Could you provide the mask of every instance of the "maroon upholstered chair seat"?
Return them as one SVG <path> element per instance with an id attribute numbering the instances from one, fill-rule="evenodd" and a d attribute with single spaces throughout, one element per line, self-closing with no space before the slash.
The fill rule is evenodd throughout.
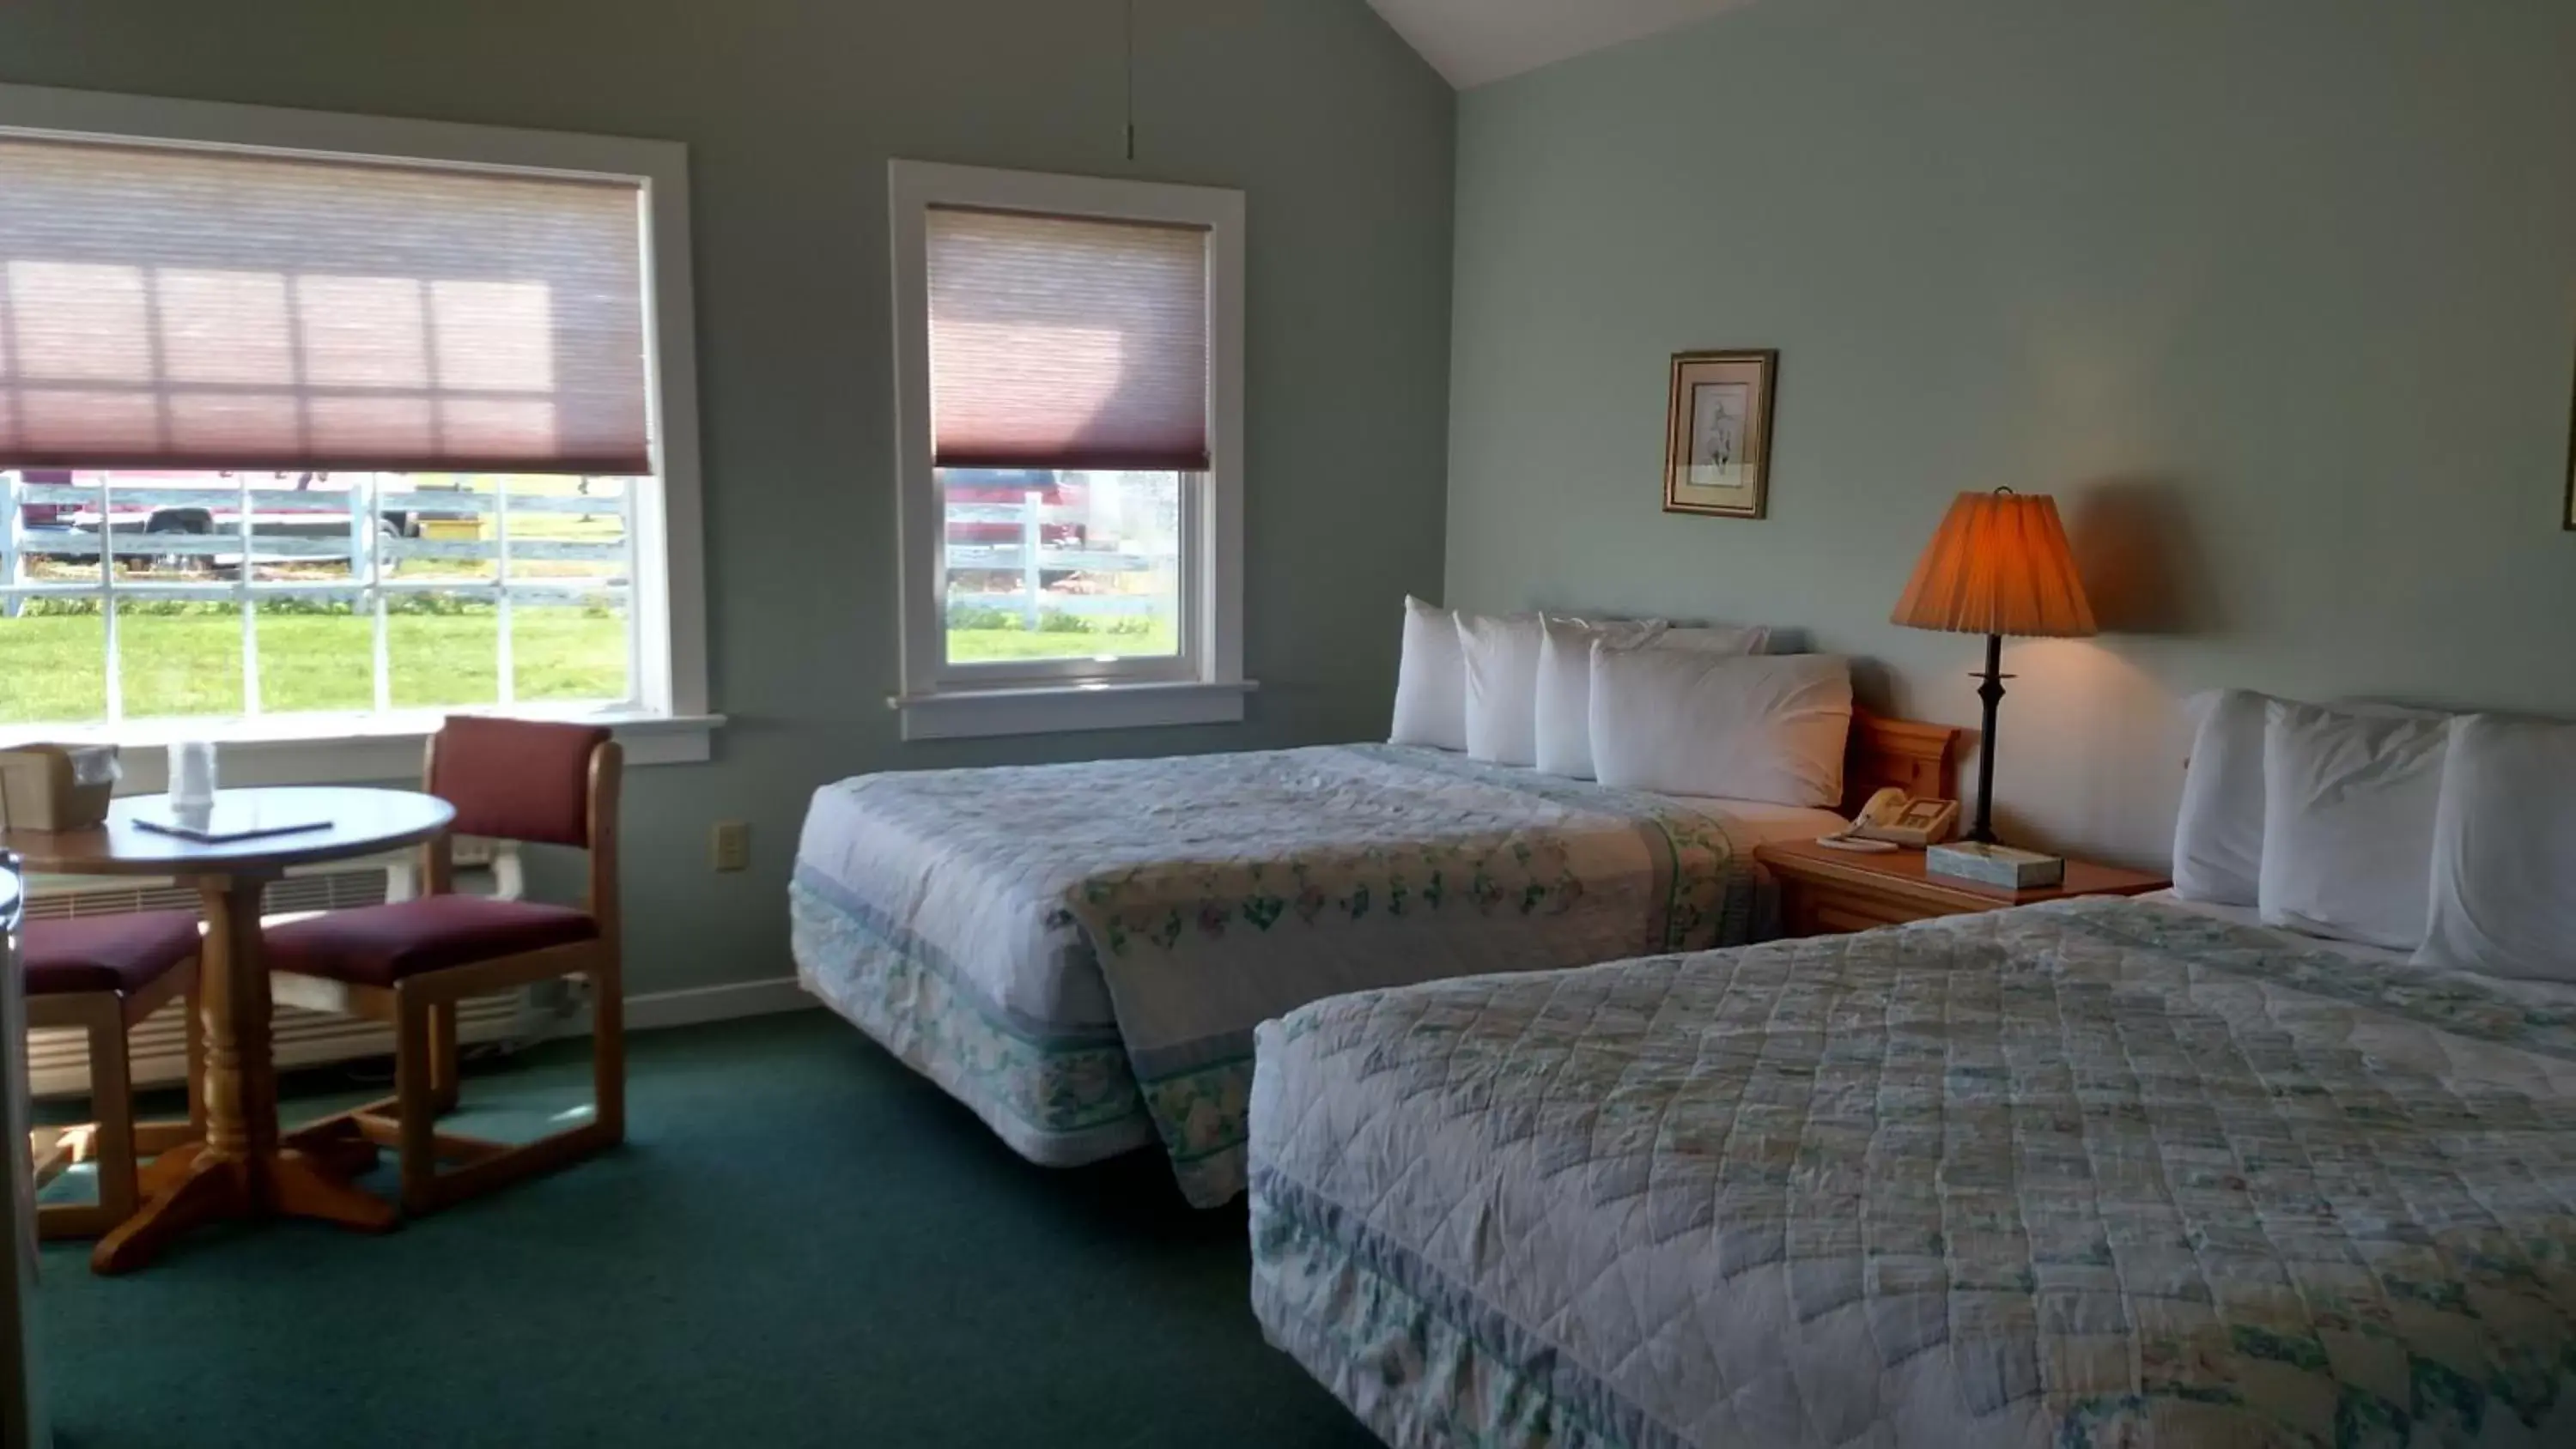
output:
<path id="1" fill-rule="evenodd" d="M 598 939 L 598 922 L 586 912 L 559 906 L 464 895 L 445 894 L 371 907 L 330 912 L 271 928 L 264 937 L 269 966 L 274 970 L 385 988 L 416 974 Z"/>
<path id="2" fill-rule="evenodd" d="M 142 990 L 199 953 L 201 940 L 196 916 L 187 912 L 152 913 L 28 922 L 23 937 L 24 988 L 29 996 Z"/>

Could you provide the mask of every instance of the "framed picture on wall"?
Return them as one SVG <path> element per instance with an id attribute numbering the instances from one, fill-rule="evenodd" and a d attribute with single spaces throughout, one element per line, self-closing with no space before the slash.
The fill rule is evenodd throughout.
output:
<path id="1" fill-rule="evenodd" d="M 2562 522 L 2564 528 L 2576 532 L 2576 397 L 2572 397 L 2568 467 L 2567 491 L 2565 501 L 2565 515 Z"/>
<path id="2" fill-rule="evenodd" d="M 1668 412 L 1664 511 L 1749 519 L 1764 518 L 1767 506 L 1767 479 L 1777 355 L 1776 350 L 1687 351 L 1672 356 Z"/>

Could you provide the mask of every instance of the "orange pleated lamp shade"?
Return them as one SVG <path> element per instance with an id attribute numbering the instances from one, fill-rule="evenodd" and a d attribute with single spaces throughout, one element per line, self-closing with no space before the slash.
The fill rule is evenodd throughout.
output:
<path id="1" fill-rule="evenodd" d="M 2082 637 L 2096 633 L 2095 621 L 2052 497 L 2002 491 L 1960 494 L 1917 564 L 1891 619 L 1895 624 L 1930 630 L 2027 637 Z"/>

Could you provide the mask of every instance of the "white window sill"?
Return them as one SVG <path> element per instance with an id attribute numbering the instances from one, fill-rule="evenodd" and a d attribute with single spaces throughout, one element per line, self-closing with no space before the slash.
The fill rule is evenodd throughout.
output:
<path id="1" fill-rule="evenodd" d="M 114 744 L 120 748 L 120 794 L 156 793 L 166 788 L 166 744 L 183 739 L 207 739 L 219 745 L 219 784 L 244 786 L 413 781 L 421 776 L 425 742 L 448 712 L 429 711 L 394 715 L 286 717 L 219 721 L 155 720 L 73 728 L 16 727 L 0 734 L 0 745 L 33 742 Z M 559 717 L 610 726 L 625 748 L 627 765 L 658 765 L 702 762 L 711 758 L 711 735 L 726 722 L 721 715 L 664 716 L 639 713 L 592 713 Z M 546 717 L 543 711 L 530 709 L 526 717 Z"/>
<path id="2" fill-rule="evenodd" d="M 902 739 L 910 741 L 1242 722 L 1246 695 L 1259 687 L 1255 682 L 1190 682 L 1113 684 L 969 691 L 891 697 L 888 703 L 902 714 Z"/>

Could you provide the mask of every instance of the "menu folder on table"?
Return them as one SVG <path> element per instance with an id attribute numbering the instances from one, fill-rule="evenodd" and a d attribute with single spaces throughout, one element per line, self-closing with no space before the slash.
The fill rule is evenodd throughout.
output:
<path id="1" fill-rule="evenodd" d="M 265 814 L 255 809 L 227 810 L 220 800 L 212 808 L 188 810 L 169 807 L 150 813 L 137 813 L 131 823 L 143 830 L 210 845 L 329 829 L 331 822 L 326 818 Z"/>

